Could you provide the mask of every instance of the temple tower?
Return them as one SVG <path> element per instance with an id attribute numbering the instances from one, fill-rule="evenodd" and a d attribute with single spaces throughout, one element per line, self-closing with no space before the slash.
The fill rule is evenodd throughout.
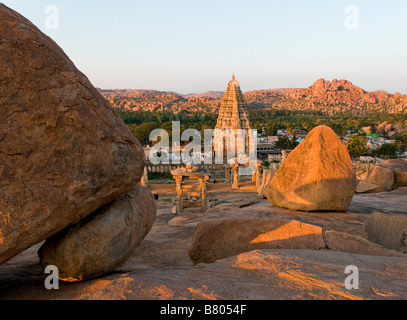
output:
<path id="1" fill-rule="evenodd" d="M 249 142 L 251 131 L 250 125 L 246 109 L 246 104 L 239 84 L 234 75 L 232 79 L 229 83 L 224 95 L 222 99 L 217 122 L 216 129 L 220 129 L 218 132 L 215 130 L 214 143 L 214 147 L 215 153 L 223 147 L 223 157 L 227 157 L 228 137 L 224 135 L 227 131 L 230 135 L 234 135 L 234 144 L 236 157 L 242 154 L 249 155 Z"/>

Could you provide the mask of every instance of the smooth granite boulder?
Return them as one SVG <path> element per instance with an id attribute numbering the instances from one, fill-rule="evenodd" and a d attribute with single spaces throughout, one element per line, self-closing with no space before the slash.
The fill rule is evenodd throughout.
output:
<path id="1" fill-rule="evenodd" d="M 20 14 L 0 4 L 0 177 L 0 264 L 28 248 L 40 242 L 66 227 L 79 221 L 100 207 L 112 201 L 130 190 L 140 181 L 144 166 L 144 153 L 140 144 L 129 131 L 110 105 L 75 66 L 58 45 Z"/>
<path id="2" fill-rule="evenodd" d="M 134 189 L 110 204 L 103 207 L 77 224 L 54 235 L 45 242 L 38 252 L 42 266 L 53 265 L 58 267 L 60 279 L 66 281 L 81 281 L 96 277 L 113 270 L 126 261 L 150 230 L 155 220 L 156 214 L 156 203 L 150 189 L 137 185 Z"/>
<path id="3" fill-rule="evenodd" d="M 275 175 L 271 182 L 266 188 L 265 195 L 273 205 L 286 208 L 291 210 L 306 211 L 331 211 L 346 212 L 356 190 L 356 176 L 354 171 L 349 153 L 346 147 L 332 129 L 326 126 L 320 126 L 315 128 L 307 135 L 306 139 L 293 150 L 288 156 Z"/>

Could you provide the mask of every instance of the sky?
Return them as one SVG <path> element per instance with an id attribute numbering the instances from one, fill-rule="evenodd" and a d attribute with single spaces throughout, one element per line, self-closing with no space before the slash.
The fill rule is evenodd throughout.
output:
<path id="1" fill-rule="evenodd" d="M 178 92 L 184 94 L 211 91 L 224 91 L 234 72 L 243 91 L 277 88 L 307 88 L 318 79 L 345 79 L 368 91 L 383 90 L 407 94 L 407 1 L 403 0 L 287 0 L 207 0 L 203 1 L 189 0 L 45 0 L 3 0 L 4 4 L 17 11 L 33 22 L 38 28 L 57 42 L 75 64 L 90 80 L 94 86 L 105 89 L 149 89 Z"/>

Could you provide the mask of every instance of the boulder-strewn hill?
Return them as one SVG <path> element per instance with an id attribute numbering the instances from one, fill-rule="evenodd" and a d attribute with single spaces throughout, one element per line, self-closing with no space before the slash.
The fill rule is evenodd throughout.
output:
<path id="1" fill-rule="evenodd" d="M 125 110 L 136 110 L 163 111 L 168 110 L 176 113 L 184 110 L 189 112 L 206 111 L 212 111 L 217 109 L 220 100 L 204 96 L 200 97 L 193 97 L 187 98 L 180 94 L 169 92 L 150 90 L 103 90 L 99 89 L 102 95 L 110 102 L 113 107 Z"/>
<path id="2" fill-rule="evenodd" d="M 382 91 L 368 92 L 354 85 L 350 82 L 346 80 L 339 80 L 335 79 L 331 82 L 323 79 L 319 79 L 311 86 L 307 89 L 299 89 L 289 93 L 285 97 L 291 109 L 301 108 L 331 112 L 349 111 L 352 112 L 361 113 L 371 111 L 383 111 L 393 113 L 407 110 L 407 96 L 398 93 L 392 94 Z"/>
<path id="3" fill-rule="evenodd" d="M 335 79 L 331 81 L 320 79 L 308 88 L 297 88 L 258 90 L 244 93 L 245 98 L 249 109 L 275 109 L 321 111 L 326 113 L 349 112 L 356 114 L 361 114 L 376 111 L 381 111 L 390 113 L 407 112 L 407 96 L 399 93 L 391 94 L 384 91 L 368 92 L 346 80 L 339 80 Z M 116 108 L 131 110 L 169 110 L 173 112 L 187 111 L 192 112 L 199 111 L 216 112 L 221 102 L 222 92 L 214 91 L 198 94 L 183 95 L 171 92 L 165 92 L 149 90 L 100 90 L 103 96 Z"/>
<path id="4" fill-rule="evenodd" d="M 224 93 L 223 91 L 208 91 L 204 93 L 191 93 L 183 96 L 188 99 L 191 98 L 199 98 L 206 97 L 215 99 L 222 98 L 222 97 Z"/>

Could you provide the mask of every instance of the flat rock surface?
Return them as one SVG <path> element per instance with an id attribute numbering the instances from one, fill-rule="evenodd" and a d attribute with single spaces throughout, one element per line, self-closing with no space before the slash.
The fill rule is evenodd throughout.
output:
<path id="1" fill-rule="evenodd" d="M 407 192 L 407 186 L 402 188 L 398 189 L 391 192 L 385 192 L 374 194 L 363 194 L 354 196 L 353 200 L 349 208 L 349 212 L 363 213 L 370 214 L 376 211 L 387 213 L 407 214 L 406 198 Z"/>
<path id="2" fill-rule="evenodd" d="M 407 187 L 393 192 L 354 196 L 349 213 L 311 213 L 296 212 L 274 207 L 266 200 L 259 197 L 255 194 L 229 194 L 216 197 L 226 202 L 203 214 L 188 209 L 180 215 L 171 214 L 172 205 L 168 202 L 159 201 L 156 220 L 151 231 L 124 265 L 103 277 L 81 283 L 60 283 L 60 290 L 45 290 L 44 281 L 47 275 L 39 264 L 37 253 L 40 244 L 25 251 L 0 267 L 0 299 L 285 299 L 407 299 L 407 257 L 388 257 L 356 254 L 327 250 L 272 249 L 251 251 L 217 261 L 211 264 L 199 264 L 195 266 L 188 256 L 188 251 L 195 227 L 204 217 L 208 219 L 228 216 L 273 217 L 291 218 L 320 226 L 326 229 L 349 233 L 360 236 L 363 224 L 373 211 L 383 211 L 388 207 L 399 214 L 403 212 L 402 208 L 407 208 Z M 349 290 L 345 288 L 345 280 L 349 275 L 345 273 L 345 268 L 350 265 L 358 266 L 359 272 L 359 290 Z M 239 208 L 239 204 L 252 200 L 255 204 Z"/>

